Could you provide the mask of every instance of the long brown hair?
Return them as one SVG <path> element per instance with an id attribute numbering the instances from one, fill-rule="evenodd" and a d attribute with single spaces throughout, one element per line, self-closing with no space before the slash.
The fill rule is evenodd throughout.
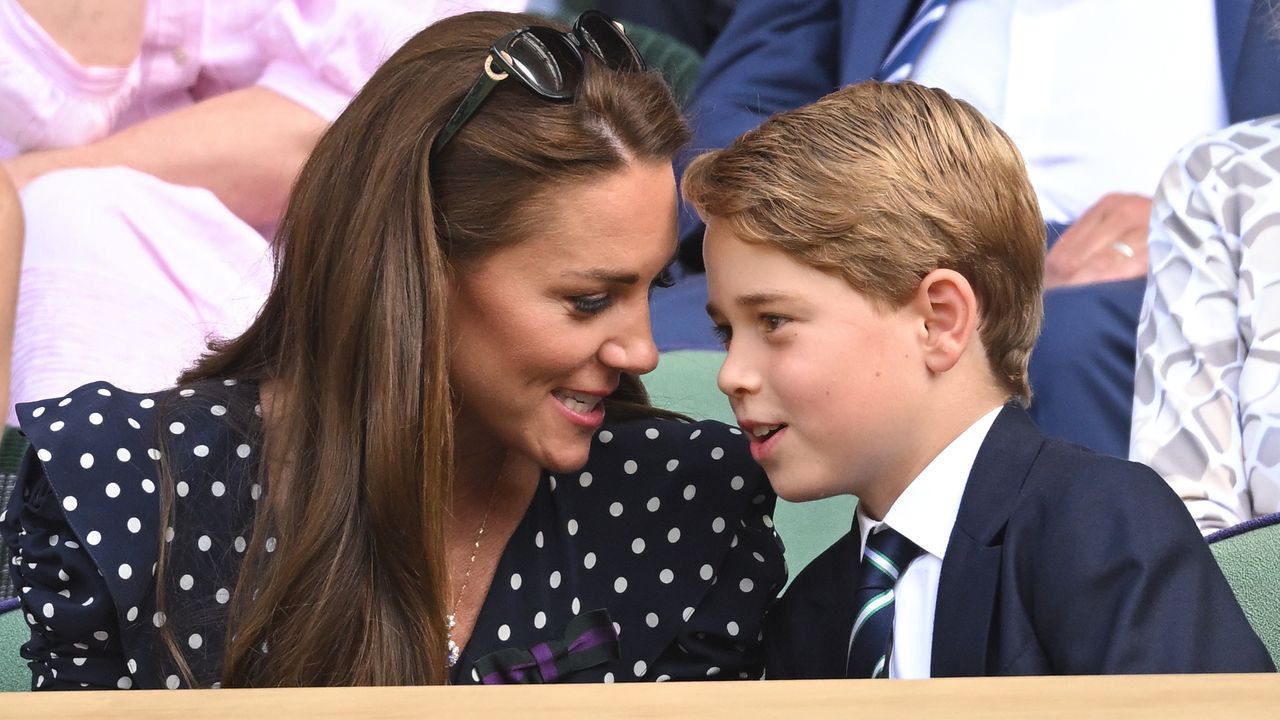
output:
<path id="1" fill-rule="evenodd" d="M 687 138 L 687 130 L 665 85 L 657 73 L 614 73 L 589 59 L 583 85 L 572 103 L 553 103 L 536 97 L 515 81 L 504 82 L 438 157 L 429 157 L 430 144 L 481 67 L 489 44 L 520 25 L 549 23 L 536 17 L 499 13 L 470 13 L 439 22 L 416 35 L 384 64 L 320 140 L 296 182 L 279 230 L 276 280 L 259 318 L 239 338 L 211 345 L 211 351 L 178 381 L 188 385 L 223 378 L 270 384 L 274 406 L 264 409 L 266 452 L 259 465 L 266 494 L 259 507 L 229 611 L 222 685 L 273 686 L 440 683 L 446 681 L 444 600 L 447 584 L 443 528 L 453 469 L 453 409 L 446 342 L 446 278 L 470 262 L 523 237 L 548 219 L 541 199 L 567 184 L 585 182 L 621 168 L 634 159 L 668 161 Z M 630 377 L 617 397 L 624 415 L 647 407 L 641 384 Z M 162 494 L 162 511 L 171 512 L 171 495 Z M 279 537 L 278 553 L 263 547 Z"/>

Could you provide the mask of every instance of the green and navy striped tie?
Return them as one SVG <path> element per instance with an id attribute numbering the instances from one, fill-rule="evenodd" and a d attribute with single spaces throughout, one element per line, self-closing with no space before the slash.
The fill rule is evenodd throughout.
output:
<path id="1" fill-rule="evenodd" d="M 861 576 L 853 605 L 858 609 L 849 641 L 845 676 L 852 678 L 888 678 L 888 662 L 891 654 L 894 611 L 894 588 L 901 573 L 923 550 L 892 528 L 883 525 L 879 532 L 873 532 L 868 538 L 861 562 Z"/>

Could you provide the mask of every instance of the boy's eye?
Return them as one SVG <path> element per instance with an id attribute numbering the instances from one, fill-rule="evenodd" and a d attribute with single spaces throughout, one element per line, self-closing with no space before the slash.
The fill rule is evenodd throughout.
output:
<path id="1" fill-rule="evenodd" d="M 589 295 L 569 297 L 569 300 L 575 312 L 584 315 L 595 315 L 607 309 L 611 303 L 611 296 L 607 293 L 598 293 Z"/>
<path id="2" fill-rule="evenodd" d="M 789 321 L 789 318 L 783 316 L 772 314 L 765 314 L 760 317 L 760 321 L 766 333 L 776 331 Z"/>
<path id="3" fill-rule="evenodd" d="M 726 324 L 717 324 L 713 326 L 712 331 L 718 341 L 722 346 L 727 348 L 732 337 L 732 331 L 730 326 Z"/>

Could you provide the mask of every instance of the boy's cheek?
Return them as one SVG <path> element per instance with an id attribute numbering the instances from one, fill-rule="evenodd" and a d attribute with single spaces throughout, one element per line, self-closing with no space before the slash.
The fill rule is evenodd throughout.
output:
<path id="1" fill-rule="evenodd" d="M 825 470 L 826 464 L 812 454 L 812 451 L 802 451 L 799 457 L 784 457 L 779 452 L 778 457 L 765 462 L 763 466 L 774 490 L 782 499 L 796 503 L 825 498 L 837 494 L 838 479 Z"/>

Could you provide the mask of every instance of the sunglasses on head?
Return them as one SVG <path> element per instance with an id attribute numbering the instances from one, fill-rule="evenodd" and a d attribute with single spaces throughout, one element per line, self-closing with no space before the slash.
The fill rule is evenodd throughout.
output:
<path id="1" fill-rule="evenodd" d="M 584 68 L 583 52 L 588 52 L 608 68 L 618 71 L 645 71 L 647 67 L 641 55 L 626 35 L 622 25 L 603 12 L 590 9 L 580 15 L 568 33 L 545 26 L 529 26 L 518 29 L 502 37 L 491 46 L 482 71 L 433 143 L 431 155 L 438 153 L 469 120 L 501 81 L 513 77 L 534 93 L 550 101 L 567 102 L 575 97 L 582 80 Z"/>

